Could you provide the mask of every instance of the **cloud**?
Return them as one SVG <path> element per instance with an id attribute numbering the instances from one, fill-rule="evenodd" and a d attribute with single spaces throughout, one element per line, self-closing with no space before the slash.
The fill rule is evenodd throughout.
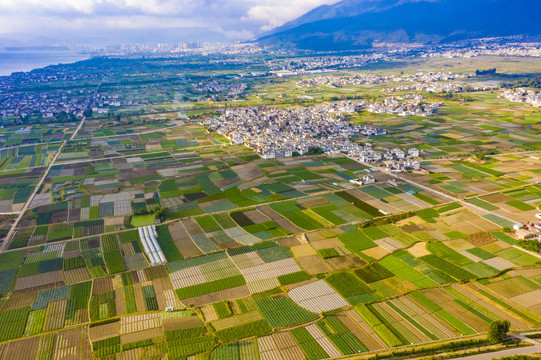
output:
<path id="1" fill-rule="evenodd" d="M 244 20 L 250 20 L 262 23 L 261 29 L 265 31 L 281 25 L 302 15 L 315 7 L 325 4 L 332 4 L 338 2 L 337 0 L 299 0 L 295 1 L 287 0 L 275 0 L 275 1 L 264 4 L 254 6 L 249 9 L 246 17 L 243 17 Z"/>
<path id="2" fill-rule="evenodd" d="M 61 42 L 69 35 L 73 38 L 80 33 L 88 37 L 96 36 L 109 37 L 109 42 L 122 42 L 130 39 L 128 32 L 132 30 L 143 30 L 170 29 L 172 37 L 183 41 L 199 34 L 209 37 L 205 40 L 212 40 L 215 33 L 232 40 L 246 40 L 256 37 L 260 32 L 282 24 L 297 17 L 319 5 L 334 3 L 339 0 L 44 0 L 0 0 L 0 34 L 22 33 L 53 37 Z M 130 40 L 137 41 L 135 34 Z"/>
<path id="3" fill-rule="evenodd" d="M 255 35 L 252 31 L 246 30 L 242 30 L 238 31 L 236 30 L 233 30 L 229 31 L 224 31 L 224 33 L 227 37 L 228 38 L 234 40 L 249 40 L 254 39 Z"/>

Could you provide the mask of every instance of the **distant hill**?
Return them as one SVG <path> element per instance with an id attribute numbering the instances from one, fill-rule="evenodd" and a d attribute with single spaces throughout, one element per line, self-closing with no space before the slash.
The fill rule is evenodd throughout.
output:
<path id="1" fill-rule="evenodd" d="M 366 48 L 378 43 L 414 43 L 433 44 L 473 38 L 492 37 L 516 35 L 541 35 L 541 22 L 538 17 L 541 12 L 541 0 L 344 0 L 336 4 L 319 7 L 261 37 L 258 42 L 264 45 L 283 45 L 316 50 L 337 50 Z"/>

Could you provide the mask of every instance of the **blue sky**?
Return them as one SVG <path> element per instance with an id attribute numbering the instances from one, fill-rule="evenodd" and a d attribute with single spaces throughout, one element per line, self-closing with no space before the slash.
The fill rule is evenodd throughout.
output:
<path id="1" fill-rule="evenodd" d="M 0 38 L 14 38 L 46 43 L 116 43 L 124 41 L 152 41 L 161 42 L 196 40 L 214 40 L 218 41 L 233 40 L 248 40 L 261 33 L 295 18 L 320 5 L 335 3 L 339 0 L 0 0 Z"/>

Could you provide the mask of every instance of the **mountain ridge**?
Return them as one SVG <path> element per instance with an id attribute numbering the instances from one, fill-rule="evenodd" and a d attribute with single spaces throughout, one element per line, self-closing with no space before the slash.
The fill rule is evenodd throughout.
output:
<path id="1" fill-rule="evenodd" d="M 541 0 L 446 0 L 432 1 L 422 0 L 418 1 L 384 0 L 346 0 L 333 5 L 317 8 L 293 21 L 280 27 L 257 40 L 264 45 L 279 45 L 315 50 L 337 50 L 366 48 L 378 43 L 412 43 L 435 44 L 464 39 L 518 35 L 541 35 L 541 23 L 537 19 L 541 9 Z M 357 14 L 350 16 L 341 16 L 345 14 Z M 341 17 L 334 17 L 337 13 Z"/>

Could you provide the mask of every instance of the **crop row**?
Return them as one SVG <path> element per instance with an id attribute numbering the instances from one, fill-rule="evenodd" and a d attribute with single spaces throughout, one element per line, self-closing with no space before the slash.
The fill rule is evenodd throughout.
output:
<path id="1" fill-rule="evenodd" d="M 270 297 L 256 300 L 256 305 L 262 314 L 272 327 L 278 328 L 279 327 L 287 327 L 306 322 L 315 318 L 316 314 L 312 313 L 297 305 L 294 301 L 287 297 L 274 298 Z"/>
<path id="2" fill-rule="evenodd" d="M 179 289 L 176 291 L 178 296 L 181 300 L 203 295 L 244 285 L 246 284 L 244 277 L 242 275 L 238 275 L 232 277 L 196 285 L 191 286 Z"/>

